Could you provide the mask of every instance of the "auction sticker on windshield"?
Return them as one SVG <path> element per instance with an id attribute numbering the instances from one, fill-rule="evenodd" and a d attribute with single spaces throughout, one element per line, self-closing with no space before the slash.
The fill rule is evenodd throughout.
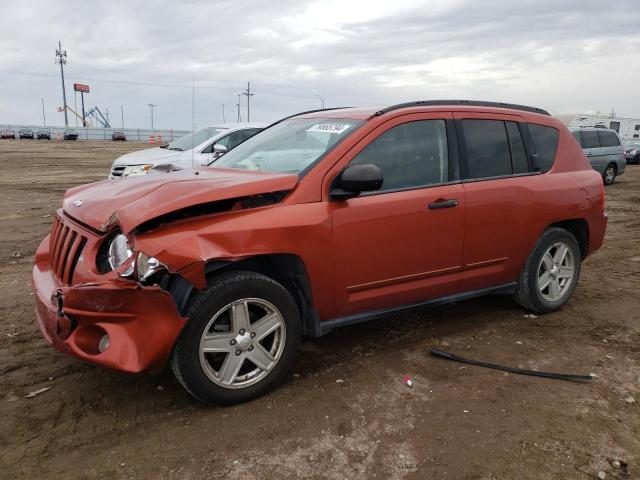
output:
<path id="1" fill-rule="evenodd" d="M 323 123 L 325 124 L 316 124 L 312 126 L 305 131 L 310 132 L 316 132 L 327 133 L 332 134 L 330 133 L 340 134 L 347 130 L 351 125 L 347 124 Z"/>

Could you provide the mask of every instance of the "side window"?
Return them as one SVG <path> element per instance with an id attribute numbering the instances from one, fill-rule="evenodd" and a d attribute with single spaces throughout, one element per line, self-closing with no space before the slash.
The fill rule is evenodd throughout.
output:
<path id="1" fill-rule="evenodd" d="M 508 121 L 509 122 L 505 122 L 507 131 L 511 154 L 513 173 L 527 173 L 529 169 L 525 148 L 517 123 Z"/>
<path id="2" fill-rule="evenodd" d="M 581 131 L 581 137 L 582 141 L 581 142 L 582 148 L 599 148 L 600 144 L 598 134 L 596 130 L 590 131 L 583 130 L 585 131 Z"/>
<path id="3" fill-rule="evenodd" d="M 551 169 L 555 160 L 559 139 L 559 132 L 556 128 L 530 123 L 528 126 L 532 140 L 534 149 L 538 156 L 538 162 L 541 172 L 545 173 Z"/>
<path id="4" fill-rule="evenodd" d="M 578 143 L 578 145 L 581 145 L 580 131 L 573 131 L 572 133 Z"/>
<path id="5" fill-rule="evenodd" d="M 619 139 L 615 133 L 608 131 L 600 131 L 598 133 L 600 145 L 603 147 L 607 147 L 620 146 Z"/>
<path id="6" fill-rule="evenodd" d="M 611 121 L 610 124 L 609 128 L 617 132 L 619 132 L 620 124 L 620 122 L 616 121 Z"/>
<path id="7" fill-rule="evenodd" d="M 640 131 L 640 124 L 636 124 L 634 130 L 636 131 Z"/>
<path id="8" fill-rule="evenodd" d="M 227 145 L 226 145 L 229 150 L 235 147 L 249 138 L 261 130 L 259 129 L 248 129 L 244 130 L 238 131 L 229 135 L 229 140 Z"/>
<path id="9" fill-rule="evenodd" d="M 467 178 L 472 179 L 507 175 L 511 175 L 513 171 L 511 163 L 509 142 L 507 136 L 505 122 L 497 120 L 463 119 L 462 124 L 467 154 L 468 169 Z"/>
<path id="10" fill-rule="evenodd" d="M 387 190 L 425 186 L 442 183 L 448 181 L 448 161 L 446 125 L 444 120 L 425 120 L 405 123 L 392 128 L 387 131 L 374 140 L 352 159 L 350 165 L 365 164 L 373 164 L 379 167 L 383 173 L 384 182 L 381 190 Z"/>

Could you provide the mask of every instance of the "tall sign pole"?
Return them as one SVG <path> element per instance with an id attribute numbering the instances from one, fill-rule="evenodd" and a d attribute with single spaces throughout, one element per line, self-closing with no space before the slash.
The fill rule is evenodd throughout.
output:
<path id="1" fill-rule="evenodd" d="M 250 122 L 250 97 L 255 95 L 251 93 L 250 92 L 250 84 L 248 81 L 247 86 L 247 90 L 242 94 L 246 96 L 247 96 L 247 122 Z"/>
<path id="2" fill-rule="evenodd" d="M 84 93 L 90 93 L 90 89 L 89 85 L 74 83 L 74 92 L 81 92 L 81 97 L 82 117 L 83 127 L 87 127 L 88 123 L 86 119 L 85 107 L 84 102 Z"/>
<path id="3" fill-rule="evenodd" d="M 67 61 L 66 59 L 67 55 L 66 50 L 62 50 L 61 43 L 59 40 L 59 46 L 56 52 L 56 63 L 60 63 L 61 79 L 62 83 L 63 105 L 65 120 L 65 126 L 68 126 L 68 117 L 67 108 L 65 87 L 64 76 L 64 71 L 63 66 Z"/>

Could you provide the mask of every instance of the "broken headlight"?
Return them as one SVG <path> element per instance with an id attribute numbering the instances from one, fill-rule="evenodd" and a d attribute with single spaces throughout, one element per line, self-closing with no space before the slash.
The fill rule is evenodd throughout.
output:
<path id="1" fill-rule="evenodd" d="M 147 255 L 142 252 L 139 252 L 137 257 L 136 266 L 136 270 L 138 281 L 144 281 L 160 270 L 164 268 L 164 265 L 155 258 Z"/>
<path id="2" fill-rule="evenodd" d="M 119 233 L 111 238 L 108 248 L 108 261 L 112 270 L 116 270 L 126 262 L 134 254 L 129 244 L 127 237 L 123 233 Z"/>

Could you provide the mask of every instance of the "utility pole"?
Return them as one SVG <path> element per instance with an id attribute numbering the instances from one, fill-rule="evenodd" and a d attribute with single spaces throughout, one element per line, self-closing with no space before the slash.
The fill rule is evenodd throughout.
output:
<path id="1" fill-rule="evenodd" d="M 247 86 L 247 90 L 242 94 L 246 96 L 247 96 L 247 122 L 250 122 L 250 97 L 255 95 L 251 93 L 250 92 L 250 84 L 248 81 Z"/>
<path id="2" fill-rule="evenodd" d="M 240 109 L 241 101 L 240 103 L 241 98 L 241 94 L 238 94 L 238 103 L 236 104 L 237 108 L 237 122 L 240 123 L 241 121 L 241 116 Z"/>
<path id="3" fill-rule="evenodd" d="M 315 96 L 319 99 L 321 103 L 321 107 L 324 111 L 325 108 L 325 105 L 323 97 L 319 96 L 321 95 L 316 94 Z"/>
<path id="4" fill-rule="evenodd" d="M 222 104 L 222 113 L 223 123 L 226 123 L 225 112 L 225 104 Z"/>
<path id="5" fill-rule="evenodd" d="M 45 112 L 44 101 L 43 96 L 41 99 L 42 103 L 42 107 L 43 121 L 43 125 L 46 126 L 46 121 Z"/>
<path id="6" fill-rule="evenodd" d="M 64 78 L 64 73 L 63 66 L 68 61 L 66 60 L 67 54 L 66 50 L 62 50 L 61 43 L 59 40 L 59 46 L 56 52 L 56 58 L 55 62 L 60 64 L 61 78 L 62 83 L 63 105 L 65 120 L 65 126 L 68 126 L 68 116 L 67 111 L 66 96 Z"/>
<path id="7" fill-rule="evenodd" d="M 150 107 L 151 119 L 151 130 L 155 129 L 154 128 L 154 107 L 158 105 L 154 104 L 150 104 L 149 102 L 148 106 Z"/>
<path id="8" fill-rule="evenodd" d="M 121 104 L 121 128 L 124 129 L 124 120 L 123 107 Z"/>
<path id="9" fill-rule="evenodd" d="M 77 93 L 74 89 L 74 109 L 77 113 Z M 75 116 L 75 126 L 77 127 L 78 125 L 77 116 Z M 83 115 L 84 117 L 84 112 Z"/>

